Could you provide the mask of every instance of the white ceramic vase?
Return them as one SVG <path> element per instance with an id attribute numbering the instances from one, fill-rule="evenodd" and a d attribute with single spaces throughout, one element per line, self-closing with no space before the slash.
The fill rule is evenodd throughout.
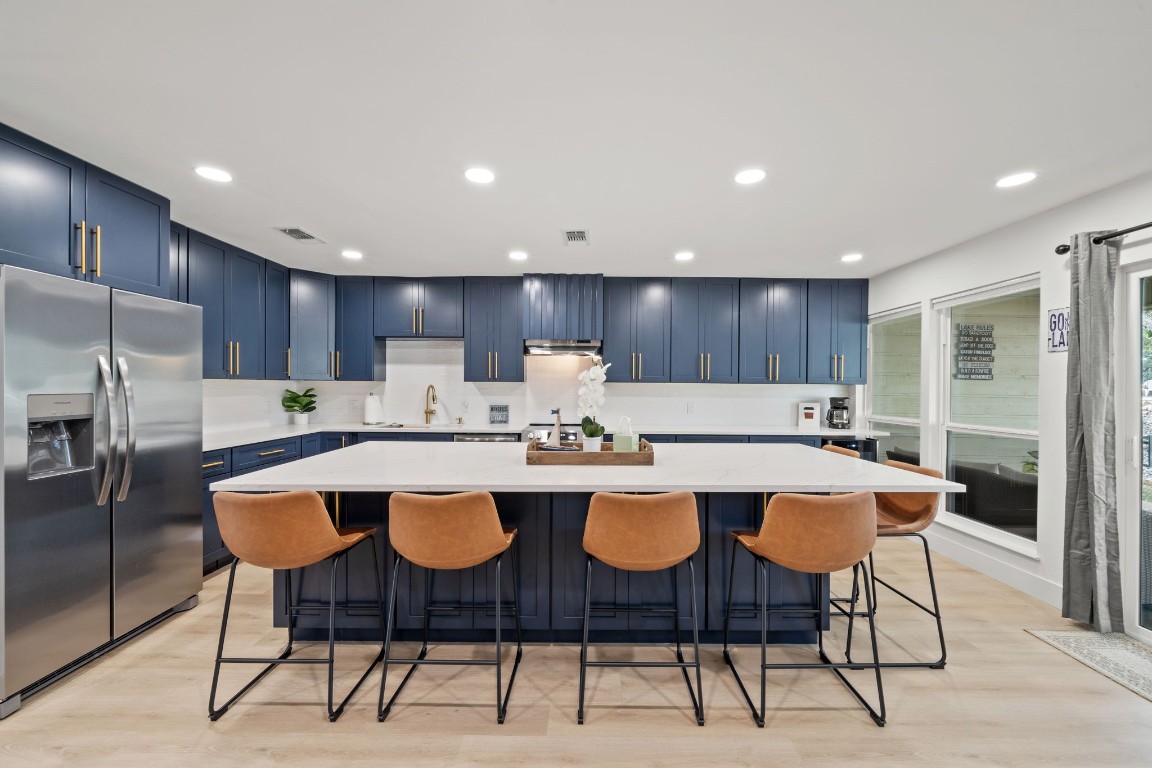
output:
<path id="1" fill-rule="evenodd" d="M 298 425 L 307 425 L 309 422 L 309 414 L 307 413 L 297 412 L 292 414 L 293 424 Z"/>
<path id="2" fill-rule="evenodd" d="M 585 436 L 583 439 L 583 446 L 582 450 L 588 452 L 597 452 L 602 450 L 603 437 L 589 437 Z"/>

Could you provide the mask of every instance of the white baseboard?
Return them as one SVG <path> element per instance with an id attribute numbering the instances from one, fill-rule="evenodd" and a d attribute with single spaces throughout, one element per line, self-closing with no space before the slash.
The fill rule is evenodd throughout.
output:
<path id="1" fill-rule="evenodd" d="M 1021 557 L 1019 565 L 1010 561 L 1017 558 L 1015 554 L 974 539 L 961 532 L 935 525 L 926 534 L 932 550 L 948 557 L 1057 608 L 1062 606 L 1062 585 L 1042 576 L 1034 571 L 1038 564 L 1033 560 Z M 986 549 L 998 549 L 995 554 Z"/>

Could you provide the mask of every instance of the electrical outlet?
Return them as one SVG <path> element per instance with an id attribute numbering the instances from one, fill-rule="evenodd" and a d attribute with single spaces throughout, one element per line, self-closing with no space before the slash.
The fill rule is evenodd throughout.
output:
<path id="1" fill-rule="evenodd" d="M 693 415 L 695 403 L 689 400 L 686 404 L 686 415 Z"/>

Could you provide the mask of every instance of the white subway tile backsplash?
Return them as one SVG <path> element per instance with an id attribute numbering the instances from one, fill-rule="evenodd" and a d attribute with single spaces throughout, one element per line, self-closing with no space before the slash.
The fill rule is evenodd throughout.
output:
<path id="1" fill-rule="evenodd" d="M 465 425 L 487 424 L 489 404 L 509 405 L 509 423 L 514 427 L 533 422 L 551 422 L 550 409 L 559 407 L 564 421 L 577 421 L 577 374 L 591 364 L 589 357 L 526 357 L 524 383 L 479 383 L 463 381 L 463 342 L 459 340 L 400 339 L 387 341 L 386 382 L 204 381 L 204 424 L 206 431 L 286 424 L 291 420 L 278 404 L 285 387 L 299 391 L 311 385 L 318 391 L 317 410 L 312 415 L 313 423 L 360 422 L 364 396 L 372 392 L 381 397 L 387 422 L 422 423 L 426 387 L 434 384 L 439 398 L 434 423 L 453 423 L 459 416 Z M 817 401 L 826 406 L 828 396 L 856 397 L 862 388 L 824 385 L 665 384 L 607 383 L 607 400 L 599 421 L 614 430 L 622 416 L 629 416 L 636 425 L 795 426 L 797 403 Z"/>

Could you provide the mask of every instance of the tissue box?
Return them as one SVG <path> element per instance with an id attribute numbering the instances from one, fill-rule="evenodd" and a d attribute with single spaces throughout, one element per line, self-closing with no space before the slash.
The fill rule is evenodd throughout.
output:
<path id="1" fill-rule="evenodd" d="M 636 452 L 639 448 L 639 434 L 615 434 L 613 437 L 613 452 Z"/>

